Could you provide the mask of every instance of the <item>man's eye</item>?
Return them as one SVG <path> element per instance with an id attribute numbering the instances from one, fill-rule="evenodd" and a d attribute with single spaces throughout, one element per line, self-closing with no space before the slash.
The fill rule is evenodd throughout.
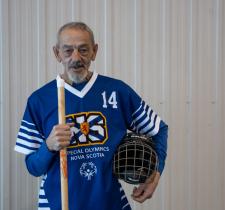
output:
<path id="1" fill-rule="evenodd" d="M 72 53 L 73 51 L 73 49 L 66 49 L 65 51 L 64 49 L 64 54 L 66 54 L 67 55 Z"/>
<path id="2" fill-rule="evenodd" d="M 79 51 L 81 54 L 84 54 L 88 53 L 88 49 L 86 48 L 80 48 Z"/>

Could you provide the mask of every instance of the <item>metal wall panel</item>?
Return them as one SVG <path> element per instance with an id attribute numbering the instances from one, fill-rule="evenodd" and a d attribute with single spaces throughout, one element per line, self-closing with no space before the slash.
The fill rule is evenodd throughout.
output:
<path id="1" fill-rule="evenodd" d="M 169 125 L 169 146 L 167 164 L 159 186 L 153 198 L 143 204 L 138 204 L 130 200 L 134 210 L 146 210 L 150 209 L 163 210 L 225 210 L 224 198 L 225 192 L 225 167 L 224 163 L 225 137 L 225 70 L 225 0 L 72 0 L 37 0 L 0 0 L 0 130 L 0 210 L 31 210 L 36 208 L 39 180 L 29 175 L 25 168 L 23 156 L 12 151 L 27 99 L 31 92 L 55 77 L 63 69 L 55 60 L 51 47 L 55 44 L 57 29 L 63 24 L 69 21 L 85 21 L 94 31 L 96 40 L 99 44 L 99 50 L 96 61 L 91 68 L 102 74 L 122 79 L 135 88 Z M 133 187 L 123 183 L 128 197 L 131 193 Z"/>

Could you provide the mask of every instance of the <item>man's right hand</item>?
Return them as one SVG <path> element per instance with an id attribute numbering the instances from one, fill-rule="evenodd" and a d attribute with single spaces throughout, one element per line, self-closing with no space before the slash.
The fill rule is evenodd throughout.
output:
<path id="1" fill-rule="evenodd" d="M 58 151 L 68 146 L 69 146 L 72 133 L 71 134 L 70 128 L 75 124 L 73 123 L 67 123 L 69 124 L 59 125 L 55 125 L 52 130 L 49 136 L 46 141 L 47 146 L 50 151 Z"/>

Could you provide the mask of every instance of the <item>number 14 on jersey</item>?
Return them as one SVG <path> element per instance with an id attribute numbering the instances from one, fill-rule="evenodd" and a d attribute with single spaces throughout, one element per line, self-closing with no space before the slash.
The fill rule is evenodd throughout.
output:
<path id="1" fill-rule="evenodd" d="M 104 91 L 103 93 L 102 91 L 103 103 L 103 108 L 108 108 L 108 106 L 112 106 L 112 108 L 116 109 L 118 108 L 117 105 L 116 91 L 113 91 L 110 96 L 106 93 L 106 91 Z"/>

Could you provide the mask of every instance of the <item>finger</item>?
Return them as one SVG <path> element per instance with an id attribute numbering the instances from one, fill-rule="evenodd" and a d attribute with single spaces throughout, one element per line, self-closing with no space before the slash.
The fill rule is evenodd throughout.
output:
<path id="1" fill-rule="evenodd" d="M 66 136 L 64 137 L 70 138 L 71 136 L 71 131 L 69 130 L 58 130 L 56 131 L 55 131 L 54 135 L 57 137 L 61 137 Z"/>
<path id="2" fill-rule="evenodd" d="M 70 142 L 66 141 L 62 142 L 60 144 L 61 149 L 65 147 L 69 146 Z"/>
<path id="3" fill-rule="evenodd" d="M 138 195 L 132 195 L 132 198 L 136 201 L 141 203 L 145 201 L 147 199 L 152 197 L 152 196 L 151 192 L 150 194 L 144 190 Z"/>
<path id="4" fill-rule="evenodd" d="M 53 147 L 55 151 L 58 151 L 68 146 L 69 146 L 70 142 L 68 141 L 62 141 L 60 142 L 56 142 Z"/>
<path id="5" fill-rule="evenodd" d="M 53 129 L 53 130 L 57 131 L 55 130 L 70 130 L 70 128 L 74 126 L 74 123 L 69 123 L 67 124 L 59 124 L 54 126 Z"/>
<path id="6" fill-rule="evenodd" d="M 75 124 L 76 123 L 69 123 L 61 125 L 67 130 L 70 130 L 72 126 L 73 128 Z"/>
<path id="7" fill-rule="evenodd" d="M 138 197 L 139 196 L 143 193 L 144 189 L 145 188 L 143 184 L 139 185 L 138 187 L 134 187 L 133 192 L 133 194 L 131 194 L 135 197 Z"/>
<path id="8" fill-rule="evenodd" d="M 133 194 L 131 195 L 134 200 L 140 203 L 144 202 L 146 199 L 150 199 L 152 197 L 155 190 L 157 186 L 157 183 L 149 183 L 147 182 L 142 185 L 138 187 L 139 188 L 133 190 Z"/>
<path id="9" fill-rule="evenodd" d="M 134 187 L 133 190 L 133 194 L 135 194 L 137 190 L 137 187 Z"/>
<path id="10" fill-rule="evenodd" d="M 63 135 L 59 136 L 56 136 L 55 139 L 55 143 L 56 141 L 59 145 L 60 144 L 64 142 L 69 144 L 70 142 L 70 136 L 68 135 Z"/>
<path id="11" fill-rule="evenodd" d="M 148 194 L 144 191 L 141 195 L 137 196 L 132 196 L 133 200 L 138 201 L 136 202 L 142 203 L 147 199 L 151 198 L 152 197 L 152 193 L 151 195 Z"/>
<path id="12" fill-rule="evenodd" d="M 66 126 L 67 124 L 70 128 L 74 126 L 76 124 L 74 123 L 67 123 Z"/>

